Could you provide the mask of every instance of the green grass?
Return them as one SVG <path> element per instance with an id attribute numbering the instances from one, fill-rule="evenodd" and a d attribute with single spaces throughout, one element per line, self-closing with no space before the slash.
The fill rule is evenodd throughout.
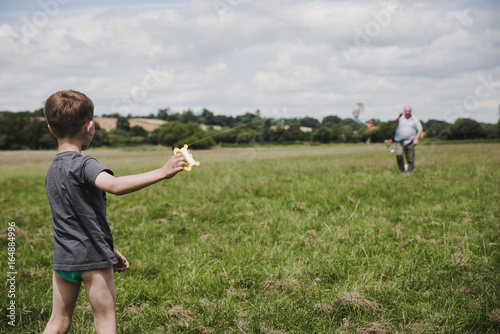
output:
<path id="1" fill-rule="evenodd" d="M 117 314 L 120 333 L 418 333 L 492 333 L 500 331 L 500 145 L 493 143 L 429 145 L 417 147 L 417 173 L 402 176 L 397 170 L 395 157 L 381 145 L 344 145 L 230 149 L 193 152 L 201 165 L 172 179 L 123 197 L 108 196 L 108 216 L 116 246 L 131 262 L 131 270 L 115 275 L 117 291 Z M 15 221 L 18 228 L 16 239 L 16 293 L 17 319 L 15 328 L 9 328 L 6 316 L 0 320 L 0 331 L 7 329 L 13 333 L 41 333 L 51 313 L 51 264 L 52 258 L 51 217 L 44 189 L 44 176 L 54 152 L 0 152 L 0 208 L 2 216 L 0 243 L 7 254 L 7 221 Z M 92 150 L 88 152 L 118 175 L 142 172 L 159 166 L 172 154 L 168 149 L 138 150 Z M 71 333 L 93 333 L 93 316 L 83 290 L 75 312 Z M 2 292 L 2 309 L 7 302 L 6 292 Z"/>

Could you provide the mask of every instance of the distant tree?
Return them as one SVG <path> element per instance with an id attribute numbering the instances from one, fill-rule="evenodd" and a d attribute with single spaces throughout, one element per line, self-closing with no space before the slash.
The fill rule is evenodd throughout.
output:
<path id="1" fill-rule="evenodd" d="M 366 126 L 362 125 L 357 131 L 355 136 L 357 141 L 365 142 L 369 142 L 371 141 L 371 137 L 373 132 L 369 130 Z"/>
<path id="2" fill-rule="evenodd" d="M 157 118 L 163 120 L 167 120 L 167 118 L 169 114 L 170 109 L 168 108 L 164 109 L 159 109 L 157 114 Z"/>
<path id="3" fill-rule="evenodd" d="M 500 138 L 500 118 L 497 125 L 497 138 Z"/>
<path id="4" fill-rule="evenodd" d="M 486 134 L 483 128 L 477 121 L 466 118 L 461 119 L 457 119 L 449 128 L 449 133 L 450 139 L 474 139 L 485 138 Z"/>
<path id="5" fill-rule="evenodd" d="M 309 127 L 313 129 L 316 129 L 320 127 L 321 125 L 321 124 L 317 119 L 310 117 L 304 117 L 299 121 L 300 126 Z"/>
<path id="6" fill-rule="evenodd" d="M 126 146 L 129 140 L 128 141 L 129 136 L 129 132 L 126 131 L 122 129 L 117 128 L 110 131 L 109 131 L 108 135 L 109 141 L 109 145 L 115 147 Z"/>
<path id="7" fill-rule="evenodd" d="M 42 148 L 49 149 L 57 147 L 57 142 L 56 138 L 51 135 L 48 129 L 46 121 L 41 121 L 35 118 L 31 118 L 25 125 L 23 128 L 23 140 L 24 145 L 30 149 L 40 149 Z M 44 147 L 41 147 L 40 138 L 48 133 L 50 135 L 55 139 L 50 141 L 48 135 L 44 139 Z"/>
<path id="8" fill-rule="evenodd" d="M 305 134 L 300 128 L 301 125 L 298 123 L 294 123 L 290 125 L 289 125 L 288 129 L 284 132 L 285 141 L 290 142 L 301 141 L 305 139 Z"/>
<path id="9" fill-rule="evenodd" d="M 420 122 L 422 123 L 423 131 L 427 133 L 428 129 L 430 129 L 434 124 L 438 124 L 448 126 L 451 124 L 444 121 L 432 119 L 430 119 L 426 121 L 424 122 L 425 121 Z"/>
<path id="10" fill-rule="evenodd" d="M 236 123 L 247 124 L 255 122 L 259 120 L 260 118 L 260 117 L 256 115 L 249 112 L 246 112 L 244 115 L 235 117 L 234 122 L 235 124 L 233 125 L 236 125 Z"/>
<path id="11" fill-rule="evenodd" d="M 42 134 L 40 138 L 38 140 L 38 149 L 53 149 L 57 148 L 58 142 L 57 144 L 57 140 L 50 132 L 46 131 L 48 132 Z"/>
<path id="12" fill-rule="evenodd" d="M 231 130 L 231 128 L 225 127 L 221 130 L 215 130 L 212 128 L 207 134 L 207 136 L 212 136 L 213 134 L 213 140 L 218 143 L 234 144 L 236 141 L 238 135 L 239 129 L 237 129 Z"/>
<path id="13" fill-rule="evenodd" d="M 110 144 L 108 132 L 100 126 L 98 122 L 94 122 L 95 126 L 95 134 L 91 144 L 92 147 L 100 147 L 105 146 Z"/>
<path id="14" fill-rule="evenodd" d="M 216 125 L 224 127 L 225 126 L 229 127 L 233 127 L 233 126 L 235 122 L 234 118 L 231 116 L 219 115 L 215 115 L 213 119 L 213 125 Z"/>
<path id="15" fill-rule="evenodd" d="M 332 132 L 331 141 L 338 142 L 347 142 L 351 141 L 353 134 L 353 130 L 351 126 L 347 125 L 343 125 L 339 123 L 338 123 L 331 126 Z"/>
<path id="16" fill-rule="evenodd" d="M 342 129 L 343 125 L 330 123 L 328 127 L 332 130 L 331 132 L 331 136 L 330 141 L 335 142 L 339 142 L 343 141 L 342 138 L 342 134 L 343 130 Z"/>
<path id="17" fill-rule="evenodd" d="M 351 118 L 347 118 L 341 121 L 343 122 L 340 122 L 344 125 L 348 125 L 352 127 L 354 131 L 356 131 L 366 127 L 362 124 L 356 122 Z"/>
<path id="18" fill-rule="evenodd" d="M 102 117 L 114 118 L 118 118 L 123 117 L 118 113 L 114 113 L 112 114 L 103 114 Z"/>
<path id="19" fill-rule="evenodd" d="M 146 138 L 148 134 L 148 130 L 147 132 L 143 127 L 137 126 L 135 126 L 131 128 L 130 129 L 129 135 L 133 137 L 142 137 Z"/>
<path id="20" fill-rule="evenodd" d="M 312 133 L 313 132 L 302 132 L 302 137 L 301 141 L 311 141 Z"/>
<path id="21" fill-rule="evenodd" d="M 0 149 L 10 150 L 21 149 L 51 149 L 57 147 L 57 141 L 49 132 L 46 121 L 41 118 L 43 114 L 43 109 L 39 109 L 34 112 L 4 112 L 0 113 Z"/>
<path id="22" fill-rule="evenodd" d="M 186 136 L 186 129 L 185 125 L 179 122 L 169 122 L 161 126 L 159 135 L 158 140 L 161 145 L 173 147 L 176 145 L 178 140 Z"/>
<path id="23" fill-rule="evenodd" d="M 273 131 L 272 130 L 269 125 L 265 124 L 260 129 L 258 138 L 261 143 L 271 143 L 274 141 L 275 137 L 275 132 Z"/>
<path id="24" fill-rule="evenodd" d="M 185 144 L 188 144 L 190 148 L 199 149 L 207 149 L 216 144 L 215 143 L 214 140 L 208 136 L 206 132 L 198 124 L 194 123 L 189 123 L 185 125 L 186 127 L 186 134 L 190 134 L 189 136 L 182 139 L 177 142 L 177 147 L 181 147 Z"/>
<path id="25" fill-rule="evenodd" d="M 148 136 L 146 138 L 146 143 L 154 145 L 158 145 L 159 143 L 159 136 L 161 129 L 159 128 L 157 128 L 150 132 L 148 132 Z"/>
<path id="26" fill-rule="evenodd" d="M 384 142 L 384 140 L 388 139 L 392 139 L 394 136 L 397 126 L 393 121 L 388 121 L 390 122 L 378 122 L 378 123 L 372 131 L 371 129 L 371 142 Z"/>
<path id="27" fill-rule="evenodd" d="M 354 142 L 365 141 L 379 142 L 393 137 L 396 126 L 393 122 L 383 122 L 377 119 L 372 120 L 376 128 L 369 130 L 365 125 L 356 123 L 350 118 L 342 119 L 336 115 L 325 116 L 321 122 L 311 117 L 280 119 L 261 118 L 259 110 L 234 117 L 216 114 L 204 108 L 199 116 L 189 110 L 179 113 L 171 113 L 168 108 L 159 110 L 157 115 L 151 114 L 146 117 L 166 119 L 170 125 L 167 132 L 163 126 L 149 133 L 141 127 L 130 128 L 129 118 L 136 117 L 132 115 L 124 117 L 116 113 L 102 116 L 117 118 L 117 129 L 107 132 L 96 123 L 96 133 L 91 146 L 96 147 L 108 145 L 115 146 L 134 145 L 143 143 L 156 144 L 161 143 L 172 147 L 192 143 L 194 148 L 204 148 L 215 144 L 215 142 L 235 144 L 249 144 L 257 142 L 268 143 L 286 143 L 311 140 L 318 142 Z M 18 112 L 0 111 L 0 149 L 47 149 L 56 147 L 57 141 L 47 130 L 45 121 L 41 120 L 43 109 L 38 109 L 32 112 Z M 453 124 L 431 119 L 422 123 L 428 138 L 451 139 L 500 138 L 500 121 L 496 124 L 479 123 L 470 119 L 459 119 Z M 300 126 L 312 127 L 314 131 L 310 133 L 301 131 Z M 204 131 L 198 126 L 199 122 L 209 126 L 208 132 Z M 215 125 L 223 127 L 215 129 Z M 213 138 L 203 139 L 214 135 Z"/>
<path id="28" fill-rule="evenodd" d="M 201 119 L 203 124 L 210 125 L 216 125 L 214 124 L 215 120 L 214 117 L 214 113 L 206 109 L 203 109 L 201 115 Z"/>
<path id="29" fill-rule="evenodd" d="M 34 111 L 33 112 L 33 116 L 38 117 L 45 117 L 43 108 L 39 108 L 41 109 L 38 109 Z"/>
<path id="30" fill-rule="evenodd" d="M 200 123 L 200 121 L 198 117 L 194 114 L 194 112 L 189 109 L 188 110 L 183 112 L 179 120 L 183 123 Z"/>
<path id="31" fill-rule="evenodd" d="M 499 138 L 497 130 L 498 130 L 497 124 L 494 124 L 480 123 L 483 129 L 485 134 L 485 138 L 492 139 Z"/>
<path id="32" fill-rule="evenodd" d="M 0 111 L 0 120 L 1 120 L 5 119 L 9 117 L 13 114 L 15 113 L 8 111 Z"/>
<path id="33" fill-rule="evenodd" d="M 206 133 L 197 123 L 189 123 L 185 124 L 178 122 L 168 122 L 160 127 L 160 130 L 158 136 L 158 142 L 162 145 L 172 147 L 181 147 L 186 144 L 193 148 L 207 148 L 214 145 L 215 143 L 212 138 L 202 139 L 208 136 Z"/>
<path id="34" fill-rule="evenodd" d="M 0 149 L 3 150 L 9 149 L 9 138 L 7 134 L 5 133 L 0 132 Z"/>
<path id="35" fill-rule="evenodd" d="M 329 116 L 327 116 L 323 118 L 322 123 L 323 126 L 331 127 L 336 124 L 338 124 L 342 122 L 342 120 L 340 117 L 333 115 Z"/>
<path id="36" fill-rule="evenodd" d="M 236 143 L 241 145 L 242 144 L 255 144 L 259 135 L 260 134 L 256 131 L 252 129 L 246 129 L 244 130 L 239 132 L 236 138 Z"/>
<path id="37" fill-rule="evenodd" d="M 296 118 L 290 118 L 286 119 L 282 118 L 281 120 L 280 118 L 280 123 L 284 125 L 290 125 L 294 123 L 299 123 L 300 125 L 300 119 Z"/>
<path id="38" fill-rule="evenodd" d="M 20 112 L 16 113 L 10 112 L 2 113 L 2 120 L 0 123 L 0 149 L 5 150 L 22 149 L 27 147 L 25 134 L 25 129 L 26 125 L 30 122 L 31 116 L 29 112 Z"/>
<path id="39" fill-rule="evenodd" d="M 130 127 L 129 120 L 125 117 L 119 116 L 117 119 L 117 123 L 116 128 L 122 130 L 126 132 L 128 132 L 130 131 Z"/>
<path id="40" fill-rule="evenodd" d="M 312 133 L 311 139 L 316 142 L 325 143 L 332 141 L 333 135 L 333 131 L 332 129 L 325 126 L 323 126 L 316 130 Z"/>
<path id="41" fill-rule="evenodd" d="M 166 121 L 171 122 L 176 121 L 180 121 L 181 119 L 181 115 L 179 113 L 175 113 L 173 114 L 169 114 L 166 119 Z"/>
<path id="42" fill-rule="evenodd" d="M 264 121 L 262 125 L 265 127 L 269 128 L 274 124 L 275 124 L 273 120 L 268 118 L 269 119 L 264 119 Z"/>
<path id="43" fill-rule="evenodd" d="M 449 134 L 447 130 L 449 126 L 446 122 L 434 122 L 425 132 L 425 136 L 426 138 L 439 139 L 443 139 L 441 140 L 447 139 L 448 134 Z"/>

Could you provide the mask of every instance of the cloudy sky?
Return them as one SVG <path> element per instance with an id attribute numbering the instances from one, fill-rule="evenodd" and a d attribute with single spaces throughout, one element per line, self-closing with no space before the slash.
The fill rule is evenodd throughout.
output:
<path id="1" fill-rule="evenodd" d="M 86 93 L 94 102 L 97 115 L 112 113 L 147 115 L 163 108 L 181 112 L 189 108 L 198 113 L 205 107 L 217 114 L 238 115 L 259 109 L 264 117 L 283 118 L 311 116 L 320 120 L 328 114 L 349 118 L 359 101 L 365 105 L 364 119 L 392 120 L 408 104 L 421 120 L 436 119 L 452 122 L 458 118 L 468 117 L 482 122 L 495 123 L 499 120 L 500 90 L 500 0 L 442 0 L 357 1 L 241 0 L 146 1 L 126 0 L 101 1 L 97 0 L 17 0 L 0 2 L 0 110 L 20 111 L 39 109 L 50 94 L 61 89 L 73 89 Z"/>

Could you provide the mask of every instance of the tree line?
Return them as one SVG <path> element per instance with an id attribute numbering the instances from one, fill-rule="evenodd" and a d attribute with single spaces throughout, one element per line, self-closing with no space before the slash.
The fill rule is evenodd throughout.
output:
<path id="1" fill-rule="evenodd" d="M 156 113 L 141 118 L 160 119 L 168 122 L 153 131 L 148 131 L 138 126 L 130 127 L 129 120 L 136 117 L 131 115 L 107 114 L 102 117 L 117 117 L 117 128 L 110 131 L 103 130 L 96 121 L 96 134 L 92 143 L 92 147 L 119 147 L 137 145 L 162 145 L 172 147 L 178 147 L 189 143 L 192 148 L 204 149 L 218 144 L 226 146 L 239 146 L 259 144 L 290 144 L 307 142 L 328 143 L 384 142 L 384 140 L 393 138 L 397 125 L 392 121 L 383 122 L 377 119 L 371 120 L 374 126 L 372 130 L 363 124 L 359 124 L 350 118 L 343 119 L 334 115 L 326 116 L 320 121 L 311 117 L 274 119 L 261 117 L 259 109 L 254 113 L 247 112 L 243 115 L 235 116 L 217 115 L 204 108 L 199 115 L 190 110 L 179 112 L 173 112 L 169 109 L 161 109 Z M 4 111 L 0 112 L 0 150 L 35 149 L 52 149 L 57 147 L 57 140 L 48 132 L 42 109 L 34 111 L 16 112 Z M 496 124 L 480 123 L 471 119 L 463 118 L 451 123 L 432 119 L 422 123 L 426 139 L 445 140 L 500 139 L 500 121 Z M 303 131 L 306 127 L 308 131 Z"/>

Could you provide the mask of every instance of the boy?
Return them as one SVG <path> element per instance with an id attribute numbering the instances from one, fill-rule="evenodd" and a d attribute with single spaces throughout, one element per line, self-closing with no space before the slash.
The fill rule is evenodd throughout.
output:
<path id="1" fill-rule="evenodd" d="M 82 156 L 81 151 L 87 149 L 95 134 L 93 118 L 94 104 L 85 94 L 71 90 L 64 90 L 53 94 L 46 101 L 44 111 L 50 132 L 58 139 L 58 151 L 48 170 L 46 178 L 46 190 L 53 218 L 53 243 L 54 247 L 53 264 L 53 308 L 51 316 L 44 333 L 67 333 L 70 327 L 73 313 L 82 281 L 94 315 L 96 333 L 117 333 L 117 324 L 115 312 L 116 298 L 113 271 L 121 272 L 129 268 L 129 264 L 125 257 L 114 248 L 112 236 L 106 217 L 106 192 L 117 195 L 121 195 L 136 191 L 164 179 L 169 179 L 181 171 L 186 163 L 184 156 L 178 154 L 170 158 L 162 168 L 141 174 L 118 177 L 114 177 L 112 171 L 104 167 L 91 156 Z"/>

